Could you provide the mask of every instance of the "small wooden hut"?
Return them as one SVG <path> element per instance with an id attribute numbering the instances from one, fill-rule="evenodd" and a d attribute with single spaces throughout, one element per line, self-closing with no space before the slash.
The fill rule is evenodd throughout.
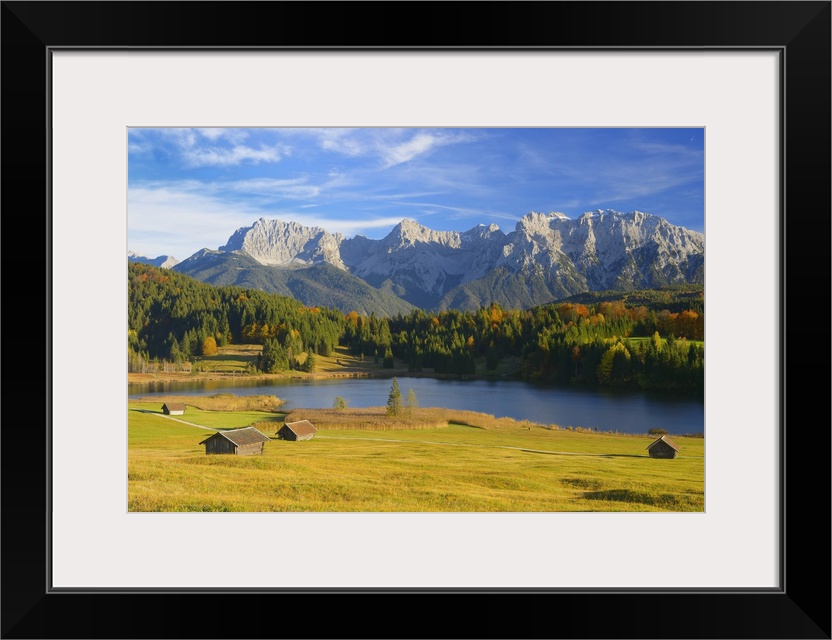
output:
<path id="1" fill-rule="evenodd" d="M 679 448 L 667 435 L 662 435 L 662 436 L 649 445 L 647 449 L 651 458 L 660 458 L 671 459 L 676 458 Z"/>
<path id="2" fill-rule="evenodd" d="M 246 455 L 257 455 L 262 454 L 265 442 L 271 440 L 252 426 L 228 431 L 220 431 L 199 443 L 206 446 L 206 455 L 217 454 Z"/>
<path id="3" fill-rule="evenodd" d="M 186 407 L 184 403 L 178 402 L 171 402 L 162 404 L 162 409 L 165 415 L 184 415 Z"/>
<path id="4" fill-rule="evenodd" d="M 298 441 L 309 440 L 313 438 L 317 430 L 312 423 L 306 420 L 285 423 L 277 432 L 278 437 L 283 440 Z"/>

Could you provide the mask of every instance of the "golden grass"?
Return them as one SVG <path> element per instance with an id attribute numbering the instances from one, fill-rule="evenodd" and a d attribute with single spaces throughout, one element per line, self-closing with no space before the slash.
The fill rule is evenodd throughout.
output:
<path id="1" fill-rule="evenodd" d="M 704 439 L 673 435 L 682 452 L 676 460 L 651 460 L 645 449 L 655 436 L 616 434 L 538 424 L 476 412 L 441 408 L 416 408 L 400 417 L 387 417 L 385 408 L 297 409 L 285 415 L 288 421 L 308 419 L 320 429 L 313 440 L 298 443 L 271 439 L 261 456 L 206 455 L 201 443 L 211 432 L 157 415 L 164 401 L 181 401 L 189 405 L 183 420 L 217 430 L 252 425 L 270 437 L 282 423 L 281 400 L 273 396 L 241 396 L 218 394 L 211 396 L 168 396 L 131 402 L 128 417 L 128 511 L 230 511 L 407 512 L 704 511 Z"/>
<path id="2" fill-rule="evenodd" d="M 262 345 L 252 344 L 243 344 L 239 345 L 228 345 L 219 347 L 216 354 L 208 356 L 199 356 L 198 361 L 201 368 L 205 371 L 236 373 L 245 373 L 248 365 L 254 365 L 262 351 Z"/>
<path id="3" fill-rule="evenodd" d="M 370 408 L 323 409 L 296 409 L 287 413 L 286 422 L 308 420 L 321 430 L 375 430 L 377 431 L 433 429 L 447 427 L 454 424 L 485 429 L 505 429 L 558 428 L 554 425 L 545 426 L 528 421 L 520 421 L 509 418 L 497 418 L 493 415 L 470 411 L 439 408 L 423 408 L 403 409 L 402 415 L 393 417 L 388 416 L 384 407 L 372 407 Z"/>
<path id="4" fill-rule="evenodd" d="M 205 455 L 204 447 L 197 444 L 209 434 L 199 429 L 135 410 L 129 414 L 128 507 L 130 511 L 190 511 L 433 512 L 704 511 L 704 440 L 677 437 L 683 453 L 676 460 L 654 460 L 645 451 L 649 438 L 518 427 L 487 429 L 458 426 L 408 431 L 321 430 L 312 441 L 301 442 L 269 441 L 262 456 Z"/>
<path id="5" fill-rule="evenodd" d="M 336 377 L 344 374 L 367 375 L 379 374 L 390 375 L 399 374 L 407 372 L 406 363 L 400 359 L 396 358 L 392 369 L 384 369 L 382 360 L 375 361 L 373 356 L 358 357 L 350 353 L 348 348 L 343 346 L 336 346 L 330 356 L 316 355 L 316 364 L 314 373 L 321 374 L 332 374 Z"/>
<path id="6" fill-rule="evenodd" d="M 220 393 L 209 396 L 162 396 L 151 398 L 139 398 L 135 402 L 149 402 L 158 403 L 160 407 L 163 403 L 178 402 L 207 411 L 252 411 L 275 412 L 286 402 L 273 395 L 260 395 L 240 396 L 228 393 Z"/>

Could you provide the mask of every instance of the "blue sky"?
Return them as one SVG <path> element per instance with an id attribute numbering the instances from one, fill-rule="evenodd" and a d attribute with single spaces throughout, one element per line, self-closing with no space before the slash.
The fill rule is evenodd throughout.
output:
<path id="1" fill-rule="evenodd" d="M 573 218 L 598 208 L 652 213 L 691 230 L 704 232 L 704 128 L 585 129 L 575 128 L 475 128 L 231 129 L 133 128 L 128 131 L 128 248 L 146 256 L 172 255 L 181 261 L 203 248 L 217 249 L 238 227 L 249 226 L 260 217 L 293 221 L 350 236 L 384 237 L 402 218 L 412 218 L 430 229 L 463 231 L 480 224 L 496 224 L 508 234 L 526 213 L 559 211 Z"/>

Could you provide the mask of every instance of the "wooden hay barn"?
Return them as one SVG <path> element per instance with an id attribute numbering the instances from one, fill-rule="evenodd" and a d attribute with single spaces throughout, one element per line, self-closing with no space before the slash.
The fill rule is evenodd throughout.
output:
<path id="1" fill-rule="evenodd" d="M 176 402 L 170 402 L 162 405 L 163 412 L 167 415 L 184 415 L 186 407 L 184 403 Z"/>
<path id="2" fill-rule="evenodd" d="M 647 447 L 650 457 L 655 458 L 660 458 L 671 459 L 676 458 L 679 448 L 668 436 L 663 435 L 652 443 Z"/>
<path id="3" fill-rule="evenodd" d="M 285 423 L 277 432 L 278 438 L 285 440 L 296 441 L 311 440 L 317 431 L 313 424 L 307 420 L 301 420 L 301 421 Z"/>
<path id="4" fill-rule="evenodd" d="M 257 455 L 262 454 L 265 442 L 270 439 L 252 426 L 239 429 L 218 432 L 198 444 L 205 444 L 206 450 L 206 455 L 217 454 L 246 455 Z"/>

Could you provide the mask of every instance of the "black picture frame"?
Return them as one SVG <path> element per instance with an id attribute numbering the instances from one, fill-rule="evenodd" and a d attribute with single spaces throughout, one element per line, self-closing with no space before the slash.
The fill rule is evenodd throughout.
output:
<path id="1" fill-rule="evenodd" d="M 2 202 L 6 227 L 2 240 L 6 311 L 2 331 L 5 370 L 2 442 L 2 604 L 2 638 L 328 637 L 813 638 L 830 638 L 830 470 L 829 387 L 826 332 L 817 333 L 817 317 L 827 318 L 830 263 L 830 2 L 743 2 L 320 3 L 261 2 L 2 2 Z M 215 48 L 463 48 L 472 50 L 545 48 L 664 49 L 763 49 L 779 51 L 783 78 L 781 144 L 781 346 L 781 586 L 774 590 L 682 590 L 671 593 L 636 590 L 523 591 L 358 590 L 293 592 L 105 592 L 55 593 L 48 579 L 50 384 L 49 374 L 51 325 L 61 321 L 50 310 L 49 89 L 50 51 L 67 47 L 93 49 L 141 47 L 204 50 Z M 227 617 L 205 614 L 222 610 L 233 612 Z M 651 555 L 650 545 L 634 552 Z"/>

